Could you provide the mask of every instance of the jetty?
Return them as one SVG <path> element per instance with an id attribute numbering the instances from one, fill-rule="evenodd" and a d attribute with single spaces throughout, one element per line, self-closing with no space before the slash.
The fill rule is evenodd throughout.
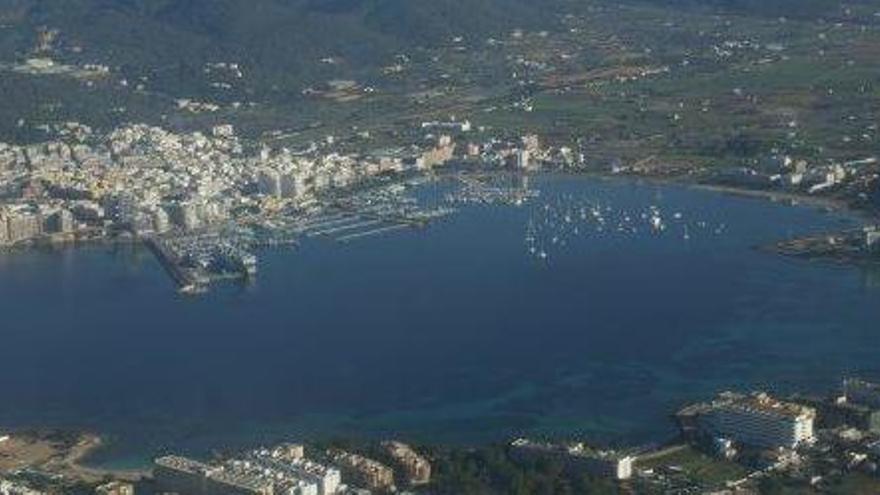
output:
<path id="1" fill-rule="evenodd" d="M 150 250 L 178 286 L 180 291 L 184 293 L 197 293 L 203 290 L 205 280 L 198 276 L 191 270 L 187 269 L 181 265 L 177 257 L 157 238 L 152 236 L 144 239 L 144 243 Z"/>
<path id="2" fill-rule="evenodd" d="M 362 232 L 350 234 L 336 238 L 340 242 L 349 242 L 358 239 L 380 234 L 413 227 L 411 224 L 404 223 L 399 223 Z"/>

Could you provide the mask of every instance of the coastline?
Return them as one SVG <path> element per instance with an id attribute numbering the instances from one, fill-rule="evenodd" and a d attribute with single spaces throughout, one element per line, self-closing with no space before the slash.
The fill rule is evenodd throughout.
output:
<path id="1" fill-rule="evenodd" d="M 61 470 L 64 474 L 86 481 L 97 482 L 109 477 L 119 480 L 133 482 L 138 481 L 142 478 L 150 476 L 150 470 L 126 469 L 106 469 L 87 466 L 88 459 L 94 455 L 103 448 L 105 444 L 103 438 L 96 434 L 84 433 L 80 440 L 67 454 L 62 461 Z"/>
<path id="2" fill-rule="evenodd" d="M 813 207 L 833 211 L 841 211 L 853 214 L 864 220 L 880 223 L 880 215 L 877 211 L 856 207 L 843 199 L 824 196 L 809 195 L 805 193 L 759 189 L 703 182 L 691 177 L 682 175 L 669 176 L 632 174 L 628 173 L 613 173 L 597 171 L 588 171 L 549 170 L 539 172 L 539 174 L 556 174 L 605 180 L 627 180 L 667 186 L 680 186 L 692 189 L 747 198 L 761 199 L 776 203 L 782 203 L 791 206 Z"/>
<path id="3" fill-rule="evenodd" d="M 150 475 L 149 470 L 143 469 L 120 470 L 116 469 L 106 469 L 87 466 L 88 459 L 105 446 L 104 440 L 100 435 L 83 430 L 37 429 L 11 433 L 8 440 L 0 446 L 0 474 L 4 471 L 13 471 L 25 467 L 53 475 L 89 483 L 97 483 L 108 478 L 134 482 Z"/>
<path id="4" fill-rule="evenodd" d="M 89 459 L 104 447 L 104 440 L 100 436 L 92 434 L 86 434 L 84 439 L 76 446 L 71 451 L 65 460 L 65 463 L 70 472 L 75 474 L 84 479 L 92 479 L 99 481 L 105 478 L 110 477 L 120 480 L 129 481 L 137 481 L 142 478 L 150 476 L 150 470 L 130 469 L 106 469 L 87 466 Z"/>
<path id="5" fill-rule="evenodd" d="M 866 219 L 874 219 L 873 215 L 868 211 L 854 207 L 841 199 L 811 196 L 800 193 L 751 189 L 738 187 L 700 183 L 694 183 L 690 185 L 695 189 L 738 196 L 764 199 L 774 202 L 785 202 L 792 206 L 809 206 L 822 208 L 833 211 L 843 211 L 855 214 Z"/>
<path id="6" fill-rule="evenodd" d="M 637 178 L 661 184 L 672 185 L 681 185 L 693 189 L 727 195 L 765 200 L 776 203 L 782 203 L 792 206 L 802 206 L 820 208 L 832 211 L 844 211 L 869 220 L 877 220 L 876 216 L 870 211 L 854 207 L 843 199 L 809 195 L 804 193 L 761 189 L 753 189 L 744 187 L 710 183 L 679 177 L 649 177 L 628 175 L 625 177 Z"/>
<path id="7" fill-rule="evenodd" d="M 761 199 L 776 203 L 782 203 L 792 206 L 803 206 L 824 209 L 830 211 L 841 211 L 852 214 L 862 220 L 880 224 L 880 211 L 857 207 L 840 198 L 810 195 L 800 192 L 779 191 L 701 182 L 687 176 L 677 175 L 671 176 L 645 175 L 584 170 L 542 169 L 535 172 L 518 172 L 527 175 L 558 175 L 606 180 L 624 180 L 670 186 L 681 186 L 697 190 L 749 198 Z M 34 249 L 56 250 L 91 245 L 106 245 L 145 244 L 148 238 L 132 235 L 98 235 L 94 230 L 82 233 L 58 235 L 48 235 L 40 238 L 9 245 L 0 245 L 0 253 Z M 494 174 L 495 170 L 478 169 L 467 169 L 478 174 Z M 437 177 L 452 176 L 458 171 L 447 170 L 445 174 L 437 174 Z"/>

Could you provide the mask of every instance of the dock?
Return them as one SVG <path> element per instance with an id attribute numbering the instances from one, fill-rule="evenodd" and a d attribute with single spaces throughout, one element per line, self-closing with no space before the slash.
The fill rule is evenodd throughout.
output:
<path id="1" fill-rule="evenodd" d="M 342 242 L 349 242 L 358 239 L 402 229 L 411 228 L 412 225 L 404 223 L 395 224 L 370 230 L 346 235 L 337 238 L 337 241 Z"/>
<path id="2" fill-rule="evenodd" d="M 148 237 L 143 241 L 178 286 L 180 291 L 184 293 L 197 293 L 203 288 L 203 281 L 190 271 L 182 267 L 175 256 L 155 237 Z"/>
<path id="3" fill-rule="evenodd" d="M 336 234 L 347 231 L 369 227 L 372 227 L 384 223 L 380 220 L 366 220 L 325 229 L 312 232 L 310 235 L 321 236 Z"/>

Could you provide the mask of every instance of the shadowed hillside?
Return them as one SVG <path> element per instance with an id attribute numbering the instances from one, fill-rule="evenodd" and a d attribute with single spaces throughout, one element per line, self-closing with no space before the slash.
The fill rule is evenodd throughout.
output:
<path id="1" fill-rule="evenodd" d="M 401 48 L 440 42 L 451 36 L 483 36 L 517 27 L 529 27 L 548 20 L 550 16 L 535 15 L 541 10 L 530 3 L 519 0 L 319 0 L 76 0 L 44 2 L 33 0 L 1 0 L 0 16 L 13 26 L 1 33 L 6 53 L 27 51 L 33 43 L 34 30 L 42 25 L 62 30 L 64 43 L 77 44 L 118 64 L 159 64 L 171 62 L 195 63 L 220 57 L 248 60 L 268 71 L 283 72 L 303 70 L 322 57 L 337 55 L 356 64 L 374 62 Z"/>

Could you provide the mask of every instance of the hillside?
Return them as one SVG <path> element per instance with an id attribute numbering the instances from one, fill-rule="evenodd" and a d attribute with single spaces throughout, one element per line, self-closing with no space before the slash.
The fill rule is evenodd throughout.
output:
<path id="1" fill-rule="evenodd" d="M 440 44 L 460 35 L 473 45 L 515 28 L 552 28 L 558 25 L 559 5 L 576 10 L 582 2 L 575 0 L 271 0 L 75 0 L 56 1 L 26 0 L 0 0 L 0 57 L 6 60 L 31 54 L 40 28 L 57 29 L 60 34 L 55 43 L 60 55 L 79 62 L 101 61 L 114 66 L 137 68 L 163 68 L 167 86 L 186 87 L 188 71 L 199 71 L 205 62 L 229 60 L 246 63 L 250 72 L 267 87 L 324 80 L 329 76 L 346 77 L 367 66 L 385 63 L 395 54 L 423 46 Z M 630 0 L 630 3 L 652 3 L 679 9 L 706 8 L 759 16 L 835 16 L 841 12 L 840 0 Z M 320 60 L 332 57 L 341 64 L 332 71 L 322 70 Z"/>
<path id="2" fill-rule="evenodd" d="M 229 59 L 242 60 L 268 74 L 298 73 L 302 75 L 322 58 L 332 56 L 348 61 L 353 66 L 381 61 L 401 48 L 441 42 L 452 36 L 481 36 L 518 27 L 530 27 L 546 19 L 524 0 L 303 0 L 253 0 L 246 2 L 235 0 L 66 0 L 62 2 L 42 2 L 38 0 L 1 0 L 0 15 L 11 26 L 0 34 L 5 55 L 21 54 L 33 47 L 35 30 L 42 26 L 59 29 L 61 46 L 82 48 L 84 53 L 118 65 L 159 65 L 174 63 L 199 65 L 207 60 Z"/>
<path id="3" fill-rule="evenodd" d="M 675 65 L 721 39 L 772 40 L 807 52 L 827 43 L 819 37 L 824 25 L 871 25 L 878 16 L 871 0 L 754 0 L 63 0 L 0 0 L 0 89 L 7 103 L 0 112 L 0 137 L 20 141 L 39 139 L 46 124 L 74 120 L 106 129 L 131 120 L 184 128 L 228 119 L 257 133 L 277 128 L 323 132 L 332 127 L 388 125 L 433 113 L 440 115 L 461 113 L 480 102 L 484 109 L 512 104 L 532 91 L 518 75 L 540 80 L 554 72 L 571 76 L 600 67 L 635 70 L 634 64 Z M 76 68 L 97 64 L 109 66 L 108 76 L 91 79 L 35 75 L 15 69 L 31 57 L 47 57 Z M 850 45 L 869 59 L 874 51 L 873 39 L 856 40 L 855 30 L 838 55 L 848 54 Z M 180 99 L 208 103 L 220 109 L 212 112 L 180 111 Z M 355 81 L 354 92 L 327 91 L 330 82 Z M 708 74 L 723 67 L 707 52 L 702 69 Z M 780 16 L 792 19 L 780 37 Z M 520 40 L 509 35 L 518 27 L 528 34 Z M 224 62 L 236 65 L 232 71 L 217 66 Z M 805 69 L 804 81 L 817 76 Z M 490 45 L 489 37 L 504 41 Z"/>

